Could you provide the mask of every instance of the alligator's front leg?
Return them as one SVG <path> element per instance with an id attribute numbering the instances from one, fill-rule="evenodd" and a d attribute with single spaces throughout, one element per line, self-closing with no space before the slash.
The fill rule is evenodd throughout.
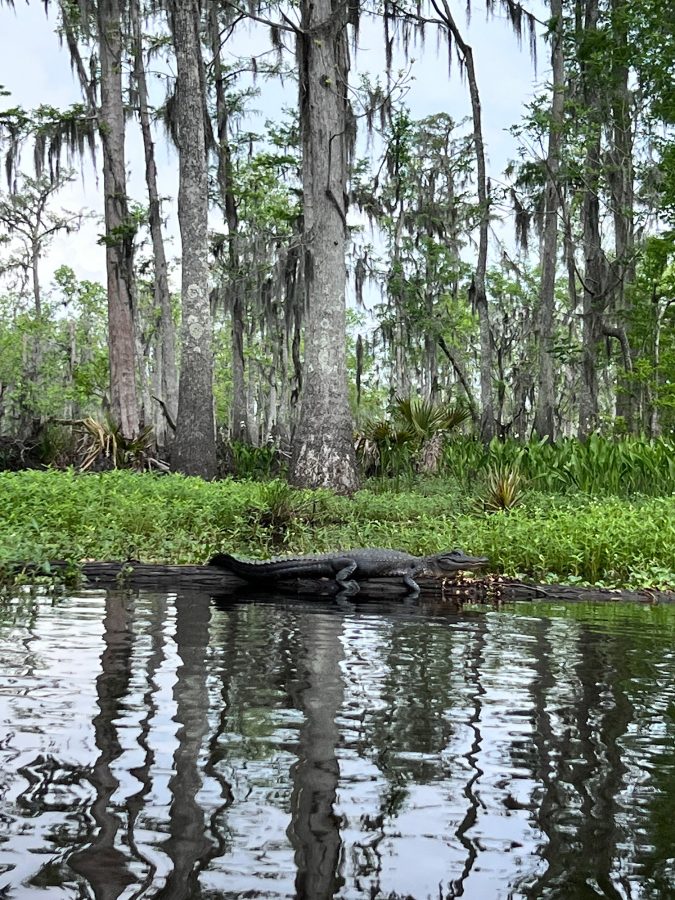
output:
<path id="1" fill-rule="evenodd" d="M 336 560 L 336 564 L 342 567 L 335 573 L 335 580 L 340 589 L 339 597 L 343 598 L 348 596 L 352 596 L 360 592 L 360 584 L 351 578 L 357 567 L 357 561 L 346 557 Z"/>
<path id="2" fill-rule="evenodd" d="M 406 586 L 409 590 L 409 594 L 408 596 L 412 599 L 418 597 L 420 593 L 420 588 L 419 586 L 410 573 L 405 574 L 403 579 Z"/>

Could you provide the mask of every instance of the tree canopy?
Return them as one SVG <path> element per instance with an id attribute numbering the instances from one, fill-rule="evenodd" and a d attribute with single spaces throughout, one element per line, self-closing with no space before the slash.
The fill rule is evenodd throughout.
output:
<path id="1" fill-rule="evenodd" d="M 62 110 L 44 104 L 31 111 L 4 90 L 0 107 L 0 144 L 8 188 L 0 195 L 0 340 L 24 350 L 4 357 L 0 379 L 0 433 L 24 440 L 55 420 L 91 415 L 133 442 L 151 425 L 154 441 L 180 471 L 214 476 L 217 440 L 276 445 L 288 454 L 295 482 L 352 492 L 358 484 L 353 439 L 405 400 L 464 407 L 464 427 L 485 441 L 494 437 L 585 438 L 594 433 L 662 435 L 675 429 L 675 93 L 672 82 L 675 41 L 662 0 L 553 0 L 530 10 L 510 0 L 483 5 L 496 40 L 528 44 L 536 90 L 511 128 L 514 158 L 502 172 L 491 169 L 485 98 L 488 62 L 472 45 L 468 17 L 480 8 L 449 1 L 300 5 L 172 0 L 160 6 L 136 0 L 59 1 L 45 4 L 81 90 L 81 101 Z M 76 231 L 82 214 L 59 210 L 59 193 L 83 156 L 102 174 L 104 220 L 96 252 L 105 256 L 106 284 L 99 289 L 80 280 L 73 260 L 47 285 L 40 266 L 51 234 Z M 467 96 L 462 112 L 448 105 L 421 116 L 405 99 L 417 56 L 438 58 L 438 75 Z M 174 200 L 163 196 L 156 157 L 164 144 L 180 169 L 180 193 Z M 261 122 L 254 108 L 261 88 L 283 91 L 288 104 Z M 359 41 L 365 30 L 383 35 L 384 52 L 373 72 Z M 181 252 L 167 243 L 166 217 L 176 206 L 181 225 Z M 132 197 L 127 178 L 131 161 L 144 172 L 145 195 Z M 90 306 L 72 298 L 97 296 L 96 327 Z M 23 15 L 9 3 L 0 15 Z M 84 376 L 96 358 L 96 377 Z"/>

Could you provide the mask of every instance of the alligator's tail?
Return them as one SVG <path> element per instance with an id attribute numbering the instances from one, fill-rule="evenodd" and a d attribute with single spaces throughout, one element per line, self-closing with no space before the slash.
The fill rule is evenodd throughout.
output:
<path id="1" fill-rule="evenodd" d="M 294 575 L 296 570 L 303 572 L 308 568 L 307 560 L 299 559 L 282 559 L 261 561 L 243 560 L 226 553 L 218 553 L 210 559 L 208 565 L 227 570 L 246 579 L 262 580 L 262 579 L 278 577 L 284 575 L 290 576 Z"/>

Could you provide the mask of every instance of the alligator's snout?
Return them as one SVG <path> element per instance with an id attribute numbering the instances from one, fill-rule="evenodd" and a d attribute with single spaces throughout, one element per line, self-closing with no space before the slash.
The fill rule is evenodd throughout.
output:
<path id="1" fill-rule="evenodd" d="M 478 557 L 470 556 L 459 550 L 454 550 L 448 553 L 440 554 L 433 562 L 441 574 L 463 570 L 471 570 L 479 568 L 486 565 L 490 560 L 486 557 Z"/>

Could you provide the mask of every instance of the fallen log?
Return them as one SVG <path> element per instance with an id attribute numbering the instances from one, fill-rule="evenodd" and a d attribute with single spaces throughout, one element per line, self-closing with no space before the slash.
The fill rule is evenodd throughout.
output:
<path id="1" fill-rule="evenodd" d="M 335 581 L 327 579 L 294 578 L 252 585 L 232 573 L 207 565 L 163 565 L 142 563 L 134 559 L 121 562 L 82 562 L 78 568 L 64 561 L 53 561 L 46 565 L 18 564 L 12 567 L 12 574 L 61 577 L 71 574 L 80 575 L 89 584 L 104 587 L 125 587 L 172 591 L 189 589 L 221 594 L 268 596 L 279 594 L 328 597 L 339 593 Z M 493 603 L 544 600 L 559 602 L 637 602 L 645 604 L 675 603 L 675 590 L 642 589 L 637 591 L 556 584 L 538 585 L 492 575 L 480 579 L 462 574 L 453 579 L 418 578 L 421 598 L 461 603 Z M 400 577 L 366 579 L 361 581 L 359 594 L 349 599 L 393 599 L 405 597 L 408 592 Z"/>

